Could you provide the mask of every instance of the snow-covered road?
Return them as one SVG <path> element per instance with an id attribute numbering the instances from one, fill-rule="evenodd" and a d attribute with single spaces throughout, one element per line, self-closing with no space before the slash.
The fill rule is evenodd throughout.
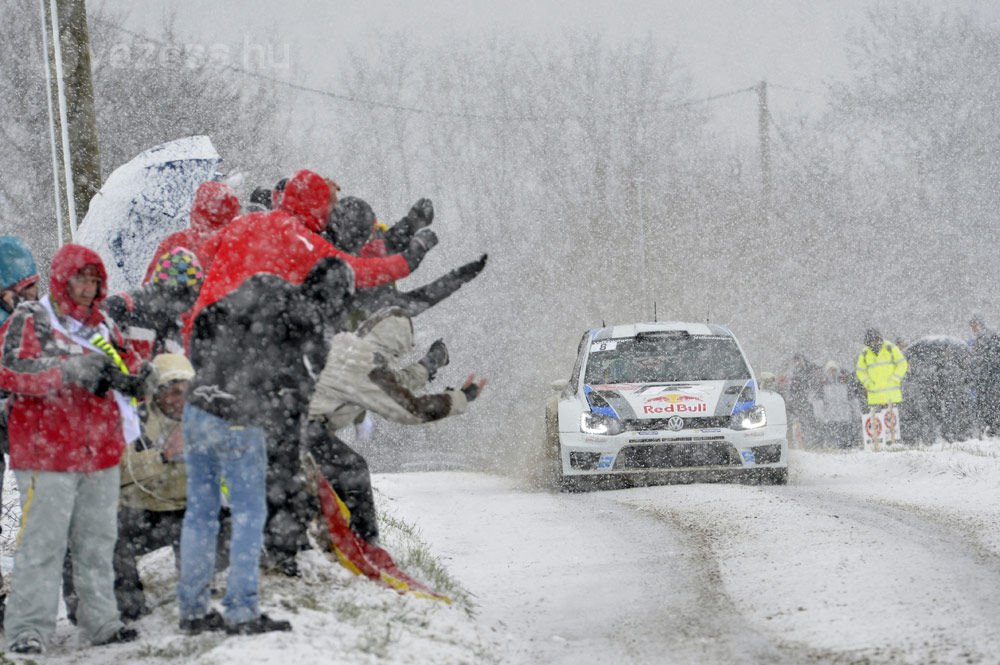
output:
<path id="1" fill-rule="evenodd" d="M 993 663 L 1000 652 L 1000 536 L 1000 465 L 996 443 L 971 442 L 960 447 L 880 453 L 827 453 L 794 451 L 790 486 L 678 485 L 578 494 L 550 494 L 505 478 L 457 473 L 384 475 L 376 482 L 394 511 L 420 527 L 423 537 L 452 573 L 478 598 L 481 620 L 499 633 L 503 663 Z"/>
<path id="2" fill-rule="evenodd" d="M 467 472 L 377 474 L 374 478 L 385 543 L 405 568 L 438 586 L 446 578 L 456 602 L 449 605 L 395 592 L 349 573 L 318 548 L 300 555 L 301 579 L 264 574 L 261 603 L 267 613 L 293 621 L 294 632 L 238 638 L 209 633 L 191 639 L 178 633 L 173 590 L 176 574 L 169 549 L 145 557 L 140 566 L 154 612 L 137 623 L 141 639 L 132 644 L 76 649 L 76 630 L 62 618 L 45 662 L 61 665 L 152 662 L 204 664 L 241 662 L 270 665 L 441 664 L 638 663 L 709 665 L 804 664 L 994 664 L 1000 661 L 1000 440 L 879 453 L 793 451 L 789 486 L 680 485 L 555 495 L 524 480 Z M 14 530 L 7 523 L 2 543 L 8 552 Z M 474 595 L 474 614 L 463 590 Z"/>

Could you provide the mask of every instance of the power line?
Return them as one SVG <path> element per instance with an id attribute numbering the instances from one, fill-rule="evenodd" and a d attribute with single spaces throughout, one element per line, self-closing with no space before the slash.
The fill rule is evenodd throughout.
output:
<path id="1" fill-rule="evenodd" d="M 805 89 L 792 86 L 785 86 L 785 85 L 770 83 L 769 81 L 769 87 L 800 93 L 820 96 L 824 94 L 823 92 L 812 90 Z"/>
<path id="2" fill-rule="evenodd" d="M 560 122 L 575 118 L 575 116 L 506 115 L 502 116 L 417 107 L 403 104 L 370 99 L 349 94 L 336 92 L 296 83 L 229 64 L 222 64 L 221 68 L 291 89 L 323 96 L 344 102 L 362 105 L 367 107 L 432 116 L 482 121 L 525 122 Z M 671 112 L 757 90 L 757 86 L 742 88 L 652 108 L 649 112 L 656 113 Z M 98 18 L 95 20 L 118 31 L 150 43 L 168 47 L 177 46 L 128 29 L 104 19 Z M 619 113 L 608 113 L 608 117 Z"/>

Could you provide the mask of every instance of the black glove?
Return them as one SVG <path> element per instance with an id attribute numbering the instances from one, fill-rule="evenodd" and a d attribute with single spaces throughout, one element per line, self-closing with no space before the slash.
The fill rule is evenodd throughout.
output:
<path id="1" fill-rule="evenodd" d="M 88 353 L 88 354 L 72 356 L 62 363 L 63 382 L 77 385 L 99 396 L 103 396 L 109 388 L 112 374 L 118 372 L 111 360 L 105 355 L 101 353 Z"/>
<path id="2" fill-rule="evenodd" d="M 383 238 L 387 249 L 390 254 L 400 253 L 404 251 L 417 232 L 431 224 L 434 216 L 433 205 L 430 199 L 422 198 L 413 205 L 407 215 L 401 219 L 384 233 Z"/>
<path id="3" fill-rule="evenodd" d="M 141 400 L 155 392 L 158 379 L 158 373 L 155 367 L 149 363 L 144 363 L 137 374 L 126 374 L 117 369 L 111 373 L 110 378 L 111 388 L 129 397 Z"/>
<path id="4" fill-rule="evenodd" d="M 417 268 L 424 258 L 429 250 L 438 243 L 438 239 L 433 230 L 425 228 L 417 232 L 410 241 L 407 249 L 401 253 L 408 265 L 411 272 Z"/>
<path id="5" fill-rule="evenodd" d="M 433 380 L 438 369 L 447 365 L 449 361 L 449 357 L 446 345 L 441 338 L 432 343 L 427 352 L 418 362 L 424 366 L 428 372 L 428 380 Z"/>
<path id="6" fill-rule="evenodd" d="M 419 230 L 428 226 L 432 223 L 434 216 L 434 210 L 432 201 L 428 198 L 420 198 L 411 208 L 406 218 L 410 220 L 411 228 L 414 233 Z"/>
<path id="7" fill-rule="evenodd" d="M 478 260 L 467 263 L 451 271 L 450 274 L 458 278 L 464 283 L 470 281 L 474 278 L 482 271 L 485 266 L 488 255 L 484 253 Z"/>
<path id="8" fill-rule="evenodd" d="M 470 383 L 470 384 L 460 389 L 465 395 L 467 402 L 472 402 L 478 397 L 479 391 L 479 386 L 475 383 Z"/>

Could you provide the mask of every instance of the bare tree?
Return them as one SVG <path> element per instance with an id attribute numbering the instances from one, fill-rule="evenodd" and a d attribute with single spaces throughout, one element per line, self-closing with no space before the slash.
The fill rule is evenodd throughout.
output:
<path id="1" fill-rule="evenodd" d="M 122 18 L 99 9 L 90 14 L 93 71 L 103 175 L 149 147 L 187 135 L 208 134 L 230 168 L 246 172 L 253 183 L 273 176 L 274 166 L 286 157 L 283 139 L 288 120 L 281 108 L 279 90 L 241 72 L 228 58 L 179 43 L 169 21 L 158 36 L 142 36 L 121 29 Z M 13 0 L 0 9 L 0 59 L 6 64 L 0 71 L 0 133 L 5 139 L 0 146 L 0 214 L 11 224 L 4 229 L 25 236 L 42 259 L 54 252 L 56 241 L 51 166 L 39 13 L 32 0 Z"/>

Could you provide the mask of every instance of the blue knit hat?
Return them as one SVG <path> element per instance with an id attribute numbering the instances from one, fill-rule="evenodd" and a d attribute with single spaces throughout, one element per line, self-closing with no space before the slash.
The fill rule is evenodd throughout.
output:
<path id="1" fill-rule="evenodd" d="M 22 288 L 38 281 L 39 277 L 36 265 L 30 250 L 20 239 L 14 236 L 0 236 L 0 290 Z"/>

